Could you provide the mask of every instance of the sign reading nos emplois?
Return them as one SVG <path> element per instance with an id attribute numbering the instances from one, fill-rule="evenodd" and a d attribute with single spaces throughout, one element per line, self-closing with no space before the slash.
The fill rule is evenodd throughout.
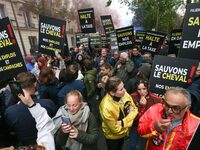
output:
<path id="1" fill-rule="evenodd" d="M 26 68 L 21 52 L 19 47 L 14 33 L 12 28 L 8 16 L 7 18 L 1 19 L 0 20 L 0 80 L 6 80 L 11 78 L 16 77 L 17 74 L 24 71 L 27 71 Z"/>
<path id="2" fill-rule="evenodd" d="M 66 22 L 63 20 L 58 19 L 54 18 L 52 18 L 44 16 L 39 16 L 39 52 L 43 53 L 44 54 L 53 55 L 53 56 L 55 55 L 55 51 L 62 54 L 64 49 L 65 35 L 65 28 Z"/>
<path id="3" fill-rule="evenodd" d="M 200 3 L 190 3 L 192 4 L 188 4 L 185 17 L 184 20 L 183 32 L 181 45 L 180 49 L 178 53 L 178 57 L 189 58 L 193 59 L 197 59 L 200 60 Z"/>
<path id="4" fill-rule="evenodd" d="M 133 26 L 128 26 L 130 27 L 119 28 L 121 29 L 116 29 L 116 34 L 119 50 L 120 51 L 126 50 L 128 49 L 132 49 L 134 45 L 134 39 Z"/>

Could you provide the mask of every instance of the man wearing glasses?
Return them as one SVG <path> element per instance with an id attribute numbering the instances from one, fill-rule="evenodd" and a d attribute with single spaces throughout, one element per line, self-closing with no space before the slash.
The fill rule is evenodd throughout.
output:
<path id="1" fill-rule="evenodd" d="M 176 149 L 181 150 L 186 150 L 189 143 L 192 137 L 200 122 L 200 118 L 197 117 L 190 113 L 191 97 L 188 91 L 180 87 L 173 87 L 166 91 L 164 97 L 163 104 L 159 103 L 154 105 L 147 110 L 139 120 L 139 124 L 137 129 L 139 134 L 143 137 L 149 139 L 146 146 L 148 150 L 164 150 L 162 149 L 172 150 Z"/>

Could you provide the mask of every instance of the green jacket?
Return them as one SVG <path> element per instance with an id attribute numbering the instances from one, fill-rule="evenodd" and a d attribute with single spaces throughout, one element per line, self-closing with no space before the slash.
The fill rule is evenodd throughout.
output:
<path id="1" fill-rule="evenodd" d="M 97 72 L 96 68 L 91 69 L 93 70 L 89 70 L 85 72 L 83 81 L 85 85 L 87 92 L 87 96 L 88 98 L 94 95 L 94 94 L 96 90 L 96 83 L 97 85 L 96 80 L 97 76 Z"/>
<path id="2" fill-rule="evenodd" d="M 88 127 L 86 132 L 79 130 L 78 132 L 78 136 L 75 140 L 83 144 L 82 150 L 97 150 L 97 143 L 99 132 L 98 126 L 95 118 L 93 114 L 91 112 L 88 119 Z M 68 138 L 69 134 L 65 133 L 63 133 L 61 128 L 60 128 L 55 135 L 55 141 L 56 145 L 61 147 L 62 150 L 66 150 L 68 148 L 65 148 L 66 142 Z"/>
<path id="3" fill-rule="evenodd" d="M 128 61 L 124 64 L 125 65 L 121 64 L 120 59 L 115 65 L 114 70 L 114 75 L 115 75 L 120 78 L 123 82 L 125 85 L 128 80 L 129 78 L 129 74 L 130 76 L 134 68 L 134 63 L 130 60 Z M 117 68 L 118 64 L 119 66 L 120 64 L 122 65 L 120 68 Z"/>

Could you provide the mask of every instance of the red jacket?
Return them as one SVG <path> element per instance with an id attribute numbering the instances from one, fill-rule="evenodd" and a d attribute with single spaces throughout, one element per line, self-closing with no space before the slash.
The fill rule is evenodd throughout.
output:
<path id="1" fill-rule="evenodd" d="M 135 92 L 131 94 L 131 96 L 134 102 L 138 108 L 139 113 L 138 114 L 136 118 L 135 117 L 135 121 L 139 120 L 139 118 L 143 115 L 145 111 L 151 107 L 153 105 L 157 103 L 162 103 L 162 99 L 161 98 L 157 96 L 152 93 L 150 93 L 146 96 L 147 104 L 145 105 L 140 105 L 140 101 L 139 103 L 141 96 L 137 93 L 139 92 Z"/>
<path id="2" fill-rule="evenodd" d="M 140 118 L 137 130 L 140 135 L 148 139 L 146 147 L 147 150 L 186 150 L 187 147 L 200 121 L 200 118 L 197 117 L 190 113 L 189 109 L 183 118 L 182 124 L 181 124 L 177 126 L 168 133 L 168 137 L 164 131 L 162 135 L 164 142 L 159 146 L 154 145 L 152 138 L 153 139 L 162 134 L 156 131 L 154 127 L 154 122 L 162 118 L 163 110 L 164 109 L 162 104 L 155 104 L 145 112 L 141 118 Z"/>

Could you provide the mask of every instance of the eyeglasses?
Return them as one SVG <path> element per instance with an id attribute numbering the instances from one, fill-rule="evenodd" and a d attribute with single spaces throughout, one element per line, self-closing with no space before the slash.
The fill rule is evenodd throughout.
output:
<path id="1" fill-rule="evenodd" d="M 182 108 L 181 106 L 172 106 L 168 104 L 165 100 L 163 100 L 163 104 L 165 105 L 166 112 L 167 111 L 170 109 L 171 109 L 173 113 L 178 114 L 187 107 L 190 105 L 186 105 L 186 106 Z"/>

